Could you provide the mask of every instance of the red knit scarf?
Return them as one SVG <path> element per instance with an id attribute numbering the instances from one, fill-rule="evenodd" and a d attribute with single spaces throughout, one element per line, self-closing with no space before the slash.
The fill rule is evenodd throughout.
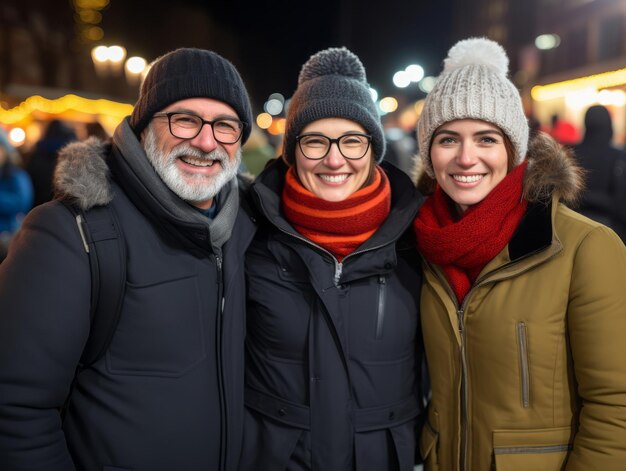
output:
<path id="1" fill-rule="evenodd" d="M 340 261 L 368 239 L 379 227 L 389 214 L 391 205 L 391 190 L 388 178 L 381 168 L 377 167 L 372 182 L 354 193 L 344 200 L 335 202 L 321 199 L 302 186 L 292 168 L 288 170 L 282 197 L 282 208 L 287 219 L 299 233 L 329 251 Z"/>
<path id="2" fill-rule="evenodd" d="M 439 265 L 444 272 L 460 304 L 485 265 L 505 247 L 514 233 L 527 207 L 527 201 L 522 198 L 523 178 L 526 162 L 514 168 L 480 203 L 469 207 L 458 221 L 453 219 L 454 204 L 438 185 L 432 197 L 428 198 L 421 208 L 414 222 L 418 249 L 429 262 Z"/>

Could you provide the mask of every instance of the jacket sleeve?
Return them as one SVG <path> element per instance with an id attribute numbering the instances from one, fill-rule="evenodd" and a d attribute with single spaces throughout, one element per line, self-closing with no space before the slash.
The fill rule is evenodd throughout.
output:
<path id="1" fill-rule="evenodd" d="M 0 265 L 0 464 L 3 471 L 31 470 L 65 471 L 74 469 L 64 436 L 59 410 L 68 395 L 76 367 L 87 338 L 89 326 L 90 276 L 88 257 L 84 250 L 76 224 L 70 212 L 57 201 L 35 208 L 26 218 L 10 249 L 8 258 Z"/>
<path id="2" fill-rule="evenodd" d="M 580 244 L 574 261 L 567 321 L 575 375 L 581 400 L 579 428 L 574 438 L 574 447 L 567 464 L 566 471 L 580 471 L 594 469 L 606 471 L 624 469 L 626 461 L 626 361 L 626 285 L 626 249 L 617 236 L 608 228 L 601 226 L 590 232 Z"/>

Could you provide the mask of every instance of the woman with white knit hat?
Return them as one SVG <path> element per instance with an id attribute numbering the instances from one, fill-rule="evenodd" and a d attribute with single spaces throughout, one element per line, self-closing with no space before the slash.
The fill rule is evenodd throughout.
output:
<path id="1" fill-rule="evenodd" d="M 417 427 L 422 409 L 419 384 L 422 349 L 419 328 L 419 287 L 421 279 L 411 226 L 422 199 L 406 174 L 383 161 L 385 142 L 381 120 L 369 91 L 364 68 L 358 57 L 346 48 L 328 48 L 313 55 L 301 68 L 297 87 L 288 110 L 283 158 L 267 166 L 250 188 L 251 202 L 258 212 L 259 229 L 245 257 L 248 286 L 246 351 L 245 430 L 240 470 L 303 471 L 413 471 L 416 454 Z"/>
<path id="2" fill-rule="evenodd" d="M 572 211 L 566 206 L 575 202 L 582 185 L 581 172 L 564 149 L 547 136 L 541 134 L 528 143 L 528 126 L 518 91 L 507 77 L 508 59 L 502 47 L 489 39 L 474 38 L 461 41 L 451 48 L 438 81 L 427 98 L 417 127 L 420 150 L 420 189 L 432 191 L 414 221 L 417 245 L 423 257 L 424 277 L 421 304 L 423 334 L 432 387 L 432 398 L 419 445 L 428 470 L 486 471 L 491 470 L 624 470 L 626 455 L 626 345 L 623 339 L 626 329 L 626 248 L 611 230 Z"/>

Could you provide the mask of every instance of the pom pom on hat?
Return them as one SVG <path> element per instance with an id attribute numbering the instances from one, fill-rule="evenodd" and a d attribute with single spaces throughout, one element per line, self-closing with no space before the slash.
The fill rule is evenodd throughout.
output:
<path id="1" fill-rule="evenodd" d="M 357 56 L 346 48 L 330 48 L 319 52 L 311 57 L 303 66 L 300 72 L 298 80 L 298 85 L 315 78 L 327 75 L 338 75 L 351 78 L 366 83 L 366 73 L 363 64 Z"/>
<path id="2" fill-rule="evenodd" d="M 509 60 L 504 49 L 496 42 L 483 38 L 471 38 L 457 42 L 449 51 L 448 56 L 444 61 L 444 66 L 443 73 L 448 73 L 466 66 L 473 66 L 484 65 L 492 68 L 494 72 L 505 78 L 508 72 Z"/>
<path id="3" fill-rule="evenodd" d="M 298 87 L 290 102 L 285 130 L 283 159 L 290 165 L 294 164 L 296 138 L 305 126 L 317 120 L 328 118 L 343 118 L 359 123 L 372 138 L 372 149 L 374 159 L 379 162 L 383 159 L 385 151 L 385 140 L 382 126 L 375 102 L 372 100 L 364 66 L 358 57 L 345 47 L 324 49 L 311 56 L 301 69 L 298 80 Z"/>
<path id="4" fill-rule="evenodd" d="M 444 61 L 444 68 L 435 85 L 427 97 L 417 127 L 420 157 L 425 171 L 430 177 L 434 177 L 430 153 L 432 136 L 438 127 L 447 122 L 463 119 L 479 119 L 496 125 L 509 137 L 516 151 L 514 161 L 517 166 L 525 159 L 528 146 L 529 127 L 523 108 L 519 92 L 513 83 L 507 78 L 509 61 L 507 54 L 500 44 L 486 38 L 470 38 L 458 42 L 449 51 L 448 56 Z"/>

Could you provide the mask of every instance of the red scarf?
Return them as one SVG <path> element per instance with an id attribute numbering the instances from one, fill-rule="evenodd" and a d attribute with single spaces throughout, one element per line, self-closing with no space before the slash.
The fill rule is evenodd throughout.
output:
<path id="1" fill-rule="evenodd" d="M 302 186 L 292 168 L 288 170 L 282 195 L 282 208 L 287 219 L 299 233 L 329 251 L 340 261 L 347 255 L 351 253 L 371 236 L 388 216 L 391 205 L 391 190 L 388 178 L 381 168 L 377 167 L 372 182 L 354 193 L 344 200 L 335 202 L 321 199 Z"/>
<path id="2" fill-rule="evenodd" d="M 526 210 L 527 201 L 522 198 L 523 178 L 526 162 L 514 168 L 480 203 L 469 207 L 458 221 L 453 219 L 454 204 L 438 185 L 432 197 L 428 198 L 421 208 L 414 222 L 418 249 L 429 262 L 439 265 L 444 272 L 460 304 L 483 268 L 491 260 L 508 244 Z"/>

